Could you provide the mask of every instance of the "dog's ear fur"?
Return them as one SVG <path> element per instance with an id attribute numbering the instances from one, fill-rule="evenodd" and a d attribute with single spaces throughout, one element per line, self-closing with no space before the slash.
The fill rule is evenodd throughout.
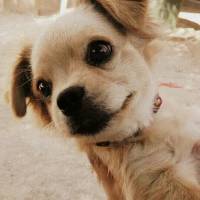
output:
<path id="1" fill-rule="evenodd" d="M 148 12 L 148 1 L 146 0 L 70 0 L 68 6 L 69 7 L 73 7 L 78 6 L 82 4 L 87 4 L 89 3 L 94 5 L 96 9 L 97 10 L 114 22 L 115 22 L 115 26 L 117 24 L 119 28 L 123 29 L 126 31 L 139 33 L 141 35 L 139 36 L 150 37 L 154 37 L 153 35 L 155 34 L 153 30 L 154 28 L 154 24 L 150 18 Z"/>
<path id="2" fill-rule="evenodd" d="M 31 48 L 27 47 L 28 48 L 24 48 L 20 55 L 18 57 L 16 63 L 15 63 L 11 73 L 11 86 L 9 90 L 9 101 L 12 107 L 14 114 L 18 117 L 22 117 L 26 114 L 27 102 L 27 97 L 31 97 L 31 82 L 32 76 L 30 62 L 30 58 Z"/>
<path id="3" fill-rule="evenodd" d="M 139 25 L 141 27 L 142 24 L 144 24 L 144 20 L 146 15 L 147 9 L 147 0 L 93 0 L 91 1 L 94 5 L 95 3 L 98 7 L 98 4 L 102 6 L 112 17 L 126 29 L 130 30 L 134 29 L 138 29 Z"/>

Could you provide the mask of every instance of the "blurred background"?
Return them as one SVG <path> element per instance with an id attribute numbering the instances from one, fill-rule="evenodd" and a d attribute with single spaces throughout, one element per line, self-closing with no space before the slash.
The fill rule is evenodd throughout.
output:
<path id="1" fill-rule="evenodd" d="M 59 11 L 61 4 L 62 1 L 56 0 L 0 0 L 0 7 L 1 11 L 6 12 L 24 13 L 27 13 L 37 15 L 50 15 L 55 13 Z"/>
<path id="2" fill-rule="evenodd" d="M 189 28 L 193 28 L 196 30 L 200 30 L 200 0 L 152 0 L 151 3 L 152 9 L 152 13 L 157 19 L 162 20 L 168 25 L 172 28 L 179 27 Z M 67 0 L 0 0 L 0 12 L 9 12 L 23 14 L 25 13 L 40 16 L 46 16 L 54 14 L 60 12 L 64 11 L 67 5 Z"/>
<path id="3" fill-rule="evenodd" d="M 154 11 L 154 15 L 165 22 L 167 24 L 172 28 L 179 27 L 189 28 L 193 28 L 197 30 L 200 30 L 200 0 L 153 0 Z"/>

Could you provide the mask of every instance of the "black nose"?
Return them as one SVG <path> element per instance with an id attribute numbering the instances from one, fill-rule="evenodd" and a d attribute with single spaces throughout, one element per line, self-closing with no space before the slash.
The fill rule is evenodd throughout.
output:
<path id="1" fill-rule="evenodd" d="M 83 99 L 85 95 L 85 89 L 82 87 L 75 86 L 68 88 L 61 92 L 58 97 L 57 100 L 57 104 L 59 108 L 65 115 L 70 116 L 76 114 L 77 112 L 81 107 Z"/>

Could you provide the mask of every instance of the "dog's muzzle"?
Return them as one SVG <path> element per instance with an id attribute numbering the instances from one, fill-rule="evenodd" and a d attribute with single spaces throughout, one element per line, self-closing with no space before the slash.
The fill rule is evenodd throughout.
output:
<path id="1" fill-rule="evenodd" d="M 84 87 L 73 86 L 73 87 L 68 88 L 61 92 L 58 97 L 57 102 L 58 107 L 62 112 L 69 120 L 71 130 L 72 134 L 90 135 L 94 135 L 98 133 L 104 129 L 105 128 L 112 117 L 112 114 L 110 113 L 102 106 L 95 104 L 91 97 L 88 97 L 84 88 Z"/>

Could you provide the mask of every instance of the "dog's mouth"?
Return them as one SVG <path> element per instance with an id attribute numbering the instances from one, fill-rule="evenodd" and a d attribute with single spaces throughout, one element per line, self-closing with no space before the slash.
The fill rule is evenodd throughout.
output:
<path id="1" fill-rule="evenodd" d="M 85 135 L 83 136 L 95 135 L 101 132 L 108 126 L 110 121 L 118 114 L 122 112 L 127 108 L 131 101 L 133 97 L 133 93 L 130 93 L 125 99 L 122 105 L 118 111 L 112 113 L 107 110 L 102 106 L 95 104 L 90 98 L 86 98 L 83 102 L 81 107 L 74 115 L 68 116 L 69 120 L 71 132 L 74 135 Z"/>
<path id="2" fill-rule="evenodd" d="M 123 104 L 122 105 L 122 106 L 118 112 L 119 113 L 127 108 L 132 99 L 134 95 L 134 93 L 133 92 L 129 94 L 126 98 Z"/>

